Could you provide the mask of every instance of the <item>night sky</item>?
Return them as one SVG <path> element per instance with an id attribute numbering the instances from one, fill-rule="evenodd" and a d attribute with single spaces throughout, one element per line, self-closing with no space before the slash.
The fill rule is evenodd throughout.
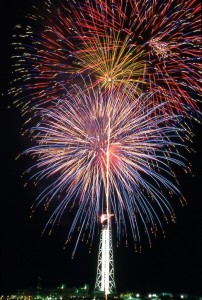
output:
<path id="1" fill-rule="evenodd" d="M 6 108 L 12 103 L 12 99 L 5 95 L 0 100 L 1 124 L 1 176 L 1 208 L 0 227 L 1 231 L 0 282 L 0 294 L 5 292 L 14 291 L 19 288 L 36 287 L 38 275 L 42 278 L 42 285 L 46 287 L 56 287 L 62 283 L 66 283 L 68 287 L 79 286 L 85 283 L 89 283 L 93 289 L 96 275 L 98 247 L 98 235 L 95 236 L 92 252 L 88 254 L 90 246 L 80 243 L 74 260 L 71 259 L 72 245 L 63 250 L 63 246 L 67 233 L 64 220 L 53 232 L 51 236 L 45 235 L 41 238 L 41 233 L 49 215 L 41 209 L 30 219 L 30 207 L 39 192 L 31 184 L 24 189 L 25 180 L 20 177 L 30 162 L 28 158 L 15 160 L 16 156 L 29 146 L 29 141 L 21 137 L 20 131 L 23 121 L 18 110 L 13 105 L 11 109 Z M 180 188 L 182 193 L 188 201 L 188 205 L 182 208 L 176 199 L 173 206 L 177 216 L 177 223 L 165 225 L 166 239 L 160 235 L 153 241 L 151 249 L 145 241 L 142 253 L 135 253 L 132 243 L 127 249 L 124 242 L 118 248 L 114 247 L 115 273 L 115 278 L 118 291 L 132 290 L 139 292 L 185 292 L 195 295 L 202 295 L 202 199 L 201 195 L 202 177 L 202 145 L 201 126 L 194 123 L 193 130 L 195 134 L 193 148 L 197 151 L 187 156 L 192 164 L 193 177 L 178 170 L 177 174 L 180 184 Z M 34 1 L 27 0 L 9 1 L 2 0 L 0 8 L 1 52 L 0 81 L 1 93 L 6 93 L 11 77 L 11 56 L 13 52 L 11 45 L 15 24 L 26 23 L 25 15 L 29 12 Z"/>

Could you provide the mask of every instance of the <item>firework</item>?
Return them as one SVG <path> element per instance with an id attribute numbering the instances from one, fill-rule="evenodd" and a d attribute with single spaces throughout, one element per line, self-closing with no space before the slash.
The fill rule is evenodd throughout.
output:
<path id="1" fill-rule="evenodd" d="M 91 56 L 92 48 L 97 54 L 96 45 L 97 43 L 96 38 L 104 39 L 105 36 L 109 37 L 110 42 L 115 44 L 120 43 L 120 45 L 124 44 L 124 48 L 133 52 L 128 54 L 137 57 L 141 64 L 142 74 L 138 73 L 138 87 L 143 91 L 155 92 L 151 100 L 154 107 L 162 102 L 166 102 L 169 113 L 178 112 L 181 114 L 185 114 L 190 117 L 190 110 L 187 115 L 187 108 L 197 111 L 197 101 L 201 92 L 201 67 L 200 62 L 201 58 L 200 41 L 200 28 L 201 24 L 200 13 L 200 3 L 196 1 L 186 2 L 188 1 L 138 1 L 134 0 L 130 1 L 103 1 L 97 0 L 95 1 L 87 1 L 82 10 L 81 17 L 77 14 L 78 23 L 86 34 L 80 36 L 86 50 L 87 56 Z M 86 64 L 94 73 L 98 79 L 99 77 L 98 67 L 94 64 L 89 64 L 86 58 Z M 134 69 L 129 66 L 125 65 L 131 72 L 127 79 L 129 83 L 134 80 L 135 73 Z M 118 62 L 119 56 L 112 57 L 110 62 Z M 121 59 L 124 66 L 124 59 L 128 55 L 123 52 Z M 117 73 L 118 77 L 125 82 L 124 77 Z M 144 61 L 144 66 L 142 69 L 142 61 Z M 111 68 L 109 62 L 107 67 Z"/>
<path id="2" fill-rule="evenodd" d="M 78 69 L 81 74 L 86 73 L 90 75 L 94 80 L 93 86 L 95 86 L 99 84 L 105 89 L 115 88 L 121 84 L 125 86 L 133 86 L 135 91 L 138 93 L 141 90 L 137 87 L 139 83 L 143 83 L 142 75 L 144 70 L 144 62 L 146 57 L 141 47 L 136 46 L 128 47 L 128 37 L 122 41 L 117 37 L 112 37 L 109 36 L 101 38 L 97 37 L 97 38 L 94 37 L 90 39 L 86 37 L 86 39 L 82 46 L 82 49 L 74 52 L 74 54 L 77 58 L 79 62 L 78 65 Z M 136 86 L 133 84 L 136 83 Z"/>
<path id="3" fill-rule="evenodd" d="M 74 93 L 68 93 L 65 98 L 53 108 L 48 110 L 40 109 L 41 120 L 38 125 L 31 130 L 31 135 L 36 145 L 26 151 L 37 162 L 29 169 L 35 171 L 33 177 L 36 185 L 38 181 L 47 179 L 50 183 L 37 199 L 36 206 L 43 202 L 46 208 L 56 200 L 57 206 L 50 217 L 46 227 L 52 228 L 60 219 L 64 212 L 69 208 L 75 212 L 75 218 L 69 230 L 68 240 L 70 239 L 74 231 L 78 227 L 80 232 L 78 239 L 85 230 L 89 231 L 89 237 L 92 237 L 100 215 L 107 213 L 107 215 L 114 214 L 118 240 L 123 234 L 127 234 L 127 223 L 129 222 L 134 240 L 139 244 L 140 240 L 140 228 L 142 224 L 150 242 L 150 236 L 156 233 L 162 226 L 159 215 L 163 216 L 165 220 L 175 220 L 175 216 L 170 203 L 166 197 L 166 191 L 170 194 L 177 194 L 180 198 L 180 193 L 175 182 L 175 176 L 171 168 L 175 164 L 185 169 L 185 162 L 174 146 L 181 146 L 180 136 L 184 134 L 182 129 L 172 126 L 174 116 L 165 119 L 165 115 L 156 115 L 153 109 L 148 109 L 151 95 L 141 95 L 134 102 L 129 101 L 134 89 L 129 92 L 128 88 L 111 91 L 107 96 L 103 95 L 101 87 L 84 92 L 78 87 L 74 87 Z"/>
<path id="4" fill-rule="evenodd" d="M 199 48 L 200 40 L 200 4 L 196 1 L 150 1 L 146 0 L 140 1 L 132 0 L 128 1 L 114 0 L 92 0 L 75 3 L 71 1 L 54 4 L 54 2 L 46 1 L 38 11 L 30 16 L 32 26 L 27 26 L 22 42 L 17 39 L 15 46 L 18 50 L 15 67 L 20 79 L 24 79 L 24 83 L 10 91 L 19 97 L 25 111 L 31 106 L 48 105 L 66 96 L 72 82 L 82 84 L 81 75 L 86 80 L 91 75 L 93 86 L 102 86 L 104 90 L 116 87 L 121 84 L 125 86 L 134 86 L 134 93 L 149 92 L 153 95 L 150 100 L 153 107 L 161 103 L 167 103 L 166 113 L 177 113 L 191 117 L 192 111 L 198 111 L 197 102 L 201 89 L 200 61 L 201 53 Z"/>

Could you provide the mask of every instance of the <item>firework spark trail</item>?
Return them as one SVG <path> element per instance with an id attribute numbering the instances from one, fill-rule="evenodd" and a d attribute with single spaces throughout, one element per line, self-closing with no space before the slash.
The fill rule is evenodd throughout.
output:
<path id="1" fill-rule="evenodd" d="M 23 110 L 27 111 L 30 106 L 39 105 L 48 107 L 59 98 L 66 97 L 66 93 L 72 82 L 81 83 L 78 74 L 88 77 L 90 75 L 93 81 L 93 86 L 101 85 L 104 90 L 121 84 L 133 86 L 135 94 L 148 91 L 152 93 L 151 106 L 155 106 L 166 101 L 165 112 L 171 114 L 176 112 L 192 119 L 192 111 L 198 112 L 197 101 L 201 92 L 201 67 L 200 34 L 201 30 L 200 3 L 196 1 L 151 1 L 145 0 L 141 1 L 133 0 L 128 1 L 114 0 L 90 0 L 80 3 L 72 1 L 58 3 L 54 5 L 54 1 L 45 1 L 41 8 L 30 17 L 33 22 L 33 30 L 29 25 L 24 36 L 24 42 L 18 42 L 14 43 L 19 54 L 16 60 L 15 69 L 25 83 L 21 87 L 11 89 L 12 93 L 18 95 L 23 105 Z"/>
<path id="2" fill-rule="evenodd" d="M 52 228 L 59 220 L 68 207 L 75 210 L 75 218 L 69 230 L 68 241 L 77 227 L 80 228 L 79 238 L 84 231 L 89 231 L 89 239 L 93 239 L 93 234 L 100 214 L 106 213 L 115 215 L 118 240 L 123 234 L 127 235 L 127 222 L 129 221 L 132 234 L 138 245 L 140 241 L 139 227 L 141 222 L 149 240 L 151 235 L 156 233 L 158 227 L 162 227 L 159 215 L 163 216 L 167 222 L 169 218 L 174 221 L 175 216 L 171 206 L 165 195 L 165 191 L 176 194 L 180 197 L 180 193 L 174 181 L 175 176 L 171 168 L 172 164 L 185 168 L 185 161 L 175 148 L 181 146 L 180 136 L 183 135 L 183 129 L 172 126 L 174 116 L 165 118 L 165 116 L 154 114 L 154 109 L 147 108 L 151 95 L 141 95 L 134 102 L 129 102 L 130 95 L 128 88 L 111 91 L 108 96 L 102 94 L 101 87 L 84 93 L 79 87 L 74 87 L 74 93 L 67 94 L 67 100 L 63 100 L 50 110 L 40 109 L 41 120 L 38 125 L 31 130 L 31 135 L 37 145 L 25 151 L 38 161 L 29 169 L 35 171 L 32 177 L 36 183 L 47 178 L 52 179 L 52 183 L 39 195 L 35 206 L 45 202 L 46 207 L 57 198 L 60 199 L 46 226 Z"/>

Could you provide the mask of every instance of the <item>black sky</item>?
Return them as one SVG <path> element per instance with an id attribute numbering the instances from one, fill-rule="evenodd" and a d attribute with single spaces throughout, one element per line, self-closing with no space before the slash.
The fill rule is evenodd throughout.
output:
<path id="1" fill-rule="evenodd" d="M 0 284 L 0 294 L 7 291 L 36 286 L 38 276 L 42 277 L 42 285 L 55 287 L 61 283 L 67 283 L 68 287 L 79 286 L 84 283 L 88 283 L 93 287 L 95 281 L 97 262 L 98 236 L 96 236 L 91 255 L 88 252 L 89 246 L 81 244 L 73 261 L 71 257 L 71 246 L 64 250 L 63 243 L 67 234 L 65 224 L 61 224 L 50 236 L 41 237 L 41 232 L 48 216 L 41 210 L 30 219 L 30 207 L 37 195 L 37 190 L 30 184 L 27 188 L 23 188 L 24 182 L 21 176 L 26 167 L 27 162 L 21 159 L 16 161 L 15 157 L 27 147 L 27 141 L 20 136 L 20 129 L 22 125 L 22 120 L 19 110 L 13 106 L 11 109 L 6 108 L 12 103 L 12 99 L 4 95 L 1 99 L 0 105 L 1 119 L 1 176 L 1 215 L 0 219 L 1 243 L 0 269 L 1 273 Z M 177 216 L 177 224 L 171 224 L 164 227 L 167 235 L 166 240 L 160 236 L 153 241 L 153 245 L 151 249 L 146 245 L 141 254 L 136 254 L 132 246 L 125 249 L 124 245 L 114 249 L 115 265 L 115 278 L 118 291 L 132 290 L 142 292 L 156 292 L 160 291 L 181 292 L 186 292 L 196 295 L 202 295 L 202 198 L 201 193 L 202 179 L 202 148 L 201 125 L 194 124 L 193 130 L 196 134 L 193 145 L 196 154 L 192 153 L 188 158 L 192 164 L 194 178 L 179 171 L 177 173 L 182 193 L 188 201 L 187 207 L 182 207 L 176 203 L 175 208 Z M 13 28 L 17 24 L 26 22 L 25 17 L 34 2 L 29 0 L 8 1 L 2 0 L 0 5 L 1 23 L 0 29 L 1 39 L 1 48 L 0 85 L 2 94 L 6 92 L 11 76 L 11 59 L 12 49 L 10 45 L 12 41 Z"/>

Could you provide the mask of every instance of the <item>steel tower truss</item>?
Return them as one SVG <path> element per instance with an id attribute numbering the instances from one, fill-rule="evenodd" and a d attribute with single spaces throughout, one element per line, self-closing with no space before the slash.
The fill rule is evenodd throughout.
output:
<path id="1" fill-rule="evenodd" d="M 114 278 L 114 266 L 113 255 L 112 240 L 112 236 L 111 231 L 107 225 L 103 225 L 101 233 L 99 248 L 98 260 L 97 275 L 96 279 L 95 290 L 106 293 L 105 294 L 105 295 L 115 293 L 116 290 Z"/>

